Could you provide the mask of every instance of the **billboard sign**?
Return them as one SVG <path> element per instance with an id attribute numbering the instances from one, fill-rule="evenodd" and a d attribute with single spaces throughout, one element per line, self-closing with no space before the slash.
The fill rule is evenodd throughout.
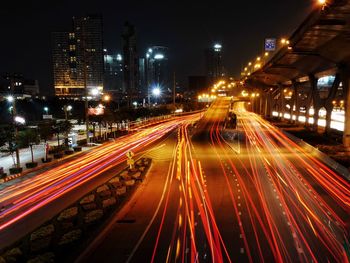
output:
<path id="1" fill-rule="evenodd" d="M 53 119 L 53 116 L 51 115 L 46 115 L 48 114 L 45 115 L 44 113 L 43 118 L 44 119 Z"/>
<path id="2" fill-rule="evenodd" d="M 268 38 L 266 39 L 265 40 L 265 51 L 269 52 L 277 50 L 276 49 L 276 38 Z"/>
<path id="3" fill-rule="evenodd" d="M 88 114 L 91 115 L 103 115 L 104 113 L 104 107 L 99 105 L 100 106 L 94 107 L 96 108 L 90 107 L 88 110 Z"/>

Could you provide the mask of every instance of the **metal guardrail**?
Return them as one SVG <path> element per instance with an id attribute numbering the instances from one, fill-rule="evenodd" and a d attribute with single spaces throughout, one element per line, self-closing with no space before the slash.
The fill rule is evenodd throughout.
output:
<path id="1" fill-rule="evenodd" d="M 330 157 L 316 148 L 307 143 L 303 140 L 299 138 L 298 138 L 291 134 L 283 130 L 279 129 L 282 132 L 290 139 L 296 143 L 301 147 L 309 152 L 314 154 L 318 159 L 334 170 L 343 177 L 347 180 L 350 181 L 350 173 L 348 169 L 334 160 Z"/>

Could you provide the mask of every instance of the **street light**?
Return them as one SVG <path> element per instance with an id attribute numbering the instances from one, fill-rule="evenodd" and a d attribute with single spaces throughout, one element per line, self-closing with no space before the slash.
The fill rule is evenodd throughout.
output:
<path id="1" fill-rule="evenodd" d="M 10 95 L 6 97 L 7 101 L 11 103 L 14 102 L 14 97 L 11 95 Z"/>
<path id="2" fill-rule="evenodd" d="M 24 118 L 20 119 L 19 120 L 16 116 L 17 112 L 16 111 L 16 107 L 15 98 L 11 95 L 10 95 L 6 97 L 7 101 L 12 104 L 12 111 L 11 109 L 12 115 L 12 122 L 14 126 L 15 134 L 16 149 L 15 147 L 16 155 L 16 160 L 17 160 L 16 164 L 16 168 L 20 168 L 20 162 L 19 151 L 17 142 L 18 134 L 18 129 L 16 123 L 20 123 L 23 121 L 25 122 Z"/>
<path id="3" fill-rule="evenodd" d="M 160 96 L 161 92 L 160 88 L 159 87 L 155 87 L 154 89 L 153 87 L 152 94 L 156 97 Z"/>
<path id="4" fill-rule="evenodd" d="M 161 90 L 159 86 L 157 86 L 153 88 L 152 91 L 153 96 L 156 98 L 155 101 L 157 104 L 157 99 L 161 94 Z"/>
<path id="5" fill-rule="evenodd" d="M 45 107 L 43 108 L 46 114 L 48 114 L 48 112 L 49 108 L 47 107 Z"/>
<path id="6" fill-rule="evenodd" d="M 70 105 L 65 105 L 63 108 L 63 109 L 65 113 L 65 119 L 67 122 L 68 118 L 68 112 L 70 112 L 71 111 L 73 107 Z"/>
<path id="7" fill-rule="evenodd" d="M 103 96 L 103 101 L 107 102 L 110 101 L 111 98 L 110 95 L 107 94 Z"/>
<path id="8" fill-rule="evenodd" d="M 14 121 L 19 124 L 23 124 L 21 125 L 25 124 L 25 119 L 23 117 L 19 116 L 15 116 Z"/>
<path id="9" fill-rule="evenodd" d="M 95 97 L 99 95 L 99 90 L 97 88 L 93 88 L 95 89 L 92 89 L 90 93 L 91 93 L 91 95 Z"/>

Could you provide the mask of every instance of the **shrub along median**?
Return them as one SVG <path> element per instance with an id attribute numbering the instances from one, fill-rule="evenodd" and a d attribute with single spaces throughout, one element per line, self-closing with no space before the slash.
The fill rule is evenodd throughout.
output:
<path id="1" fill-rule="evenodd" d="M 131 170 L 127 168 L 122 171 L 103 184 L 99 186 L 92 191 L 85 195 L 39 227 L 19 240 L 9 247 L 0 251 L 0 262 L 72 262 L 79 253 L 98 232 L 111 217 L 114 214 L 119 210 L 143 179 L 148 171 L 151 164 L 151 159 L 143 158 L 136 162 L 135 169 Z"/>

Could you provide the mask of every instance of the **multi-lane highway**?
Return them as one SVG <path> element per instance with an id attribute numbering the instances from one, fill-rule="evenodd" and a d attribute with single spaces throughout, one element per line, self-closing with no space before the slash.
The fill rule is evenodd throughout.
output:
<path id="1" fill-rule="evenodd" d="M 151 168 L 146 178 L 132 197 L 80 255 L 77 262 L 349 262 L 346 250 L 349 235 L 350 207 L 350 184 L 313 155 L 291 140 L 276 128 L 255 114 L 245 111 L 243 102 L 236 103 L 234 109 L 238 117 L 238 130 L 224 130 L 224 121 L 231 104 L 231 98 L 222 98 L 215 101 L 199 121 L 199 114 L 182 117 L 140 130 L 117 141 L 106 144 L 76 158 L 34 176 L 0 192 L 0 204 L 11 204 L 0 215 L 1 246 L 14 242 L 14 233 L 22 234 L 29 231 L 80 197 L 115 174 L 117 167 L 125 165 L 125 153 L 130 150 L 153 159 Z"/>
<path id="2" fill-rule="evenodd" d="M 0 206 L 5 208 L 0 213 L 0 248 L 6 247 L 50 218 L 79 198 L 110 178 L 116 173 L 115 169 L 120 169 L 120 165 L 123 167 L 126 159 L 126 152 L 132 151 L 139 155 L 154 147 L 158 141 L 178 127 L 189 122 L 195 121 L 199 118 L 200 114 L 196 114 L 174 118 L 170 120 L 148 127 L 141 128 L 136 132 L 121 138 L 118 141 L 105 144 L 68 161 L 66 161 L 47 170 L 40 171 L 33 175 L 29 176 L 27 180 L 22 179 L 17 181 L 10 186 L 2 189 L 0 192 Z"/>
<path id="3" fill-rule="evenodd" d="M 230 104 L 230 99 L 220 99 L 215 102 L 197 125 L 184 124 L 158 149 L 149 153 L 153 160 L 153 165 L 146 180 L 126 206 L 116 216 L 79 258 L 79 262 L 349 262 L 345 249 L 348 236 L 348 226 L 350 210 L 350 183 L 339 176 L 311 154 L 292 141 L 280 131 L 258 116 L 244 110 L 243 104 L 237 103 L 235 109 L 238 116 L 238 140 L 233 141 L 222 135 L 223 122 Z"/>

